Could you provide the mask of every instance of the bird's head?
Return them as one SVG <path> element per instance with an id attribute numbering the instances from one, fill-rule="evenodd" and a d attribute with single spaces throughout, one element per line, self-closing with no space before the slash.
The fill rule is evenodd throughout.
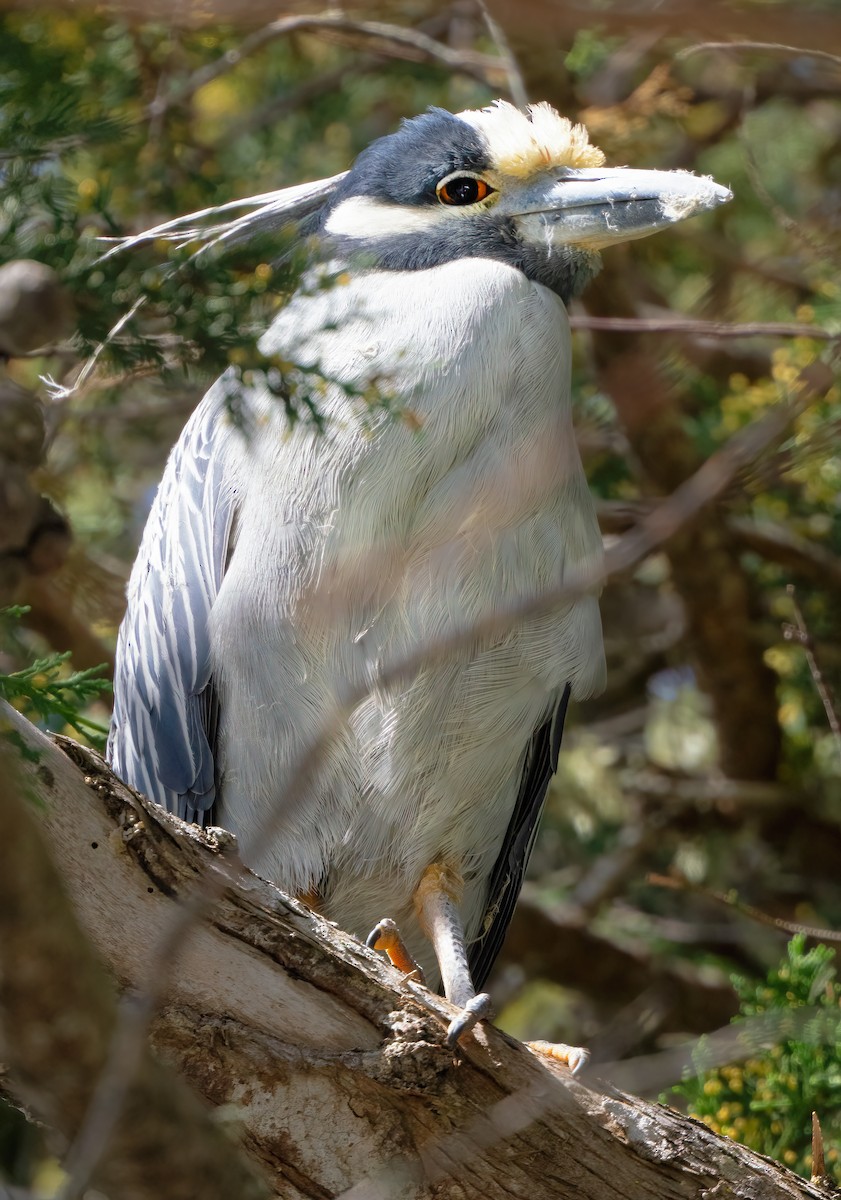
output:
<path id="1" fill-rule="evenodd" d="M 612 243 L 635 239 L 731 199 L 731 193 L 711 180 L 683 171 L 656 171 L 604 167 L 604 154 L 590 143 L 585 129 L 563 118 L 547 103 L 532 105 L 526 112 L 499 100 L 488 108 L 454 115 L 438 108 L 403 123 L 398 131 L 369 145 L 341 181 L 318 217 L 319 231 L 341 255 L 360 256 L 383 269 L 424 269 L 465 256 L 503 260 L 556 291 L 565 301 L 577 293 L 598 268 L 598 252 Z"/>
<path id="2" fill-rule="evenodd" d="M 586 130 L 564 118 L 545 102 L 522 110 L 498 100 L 487 108 L 455 114 L 436 108 L 403 123 L 397 131 L 372 143 L 345 174 L 233 201 L 172 220 L 117 242 L 102 258 L 157 239 L 199 245 L 193 257 L 240 248 L 279 231 L 292 231 L 294 241 L 317 234 L 328 256 L 354 259 L 388 270 L 422 270 L 463 257 L 495 258 L 519 269 L 567 300 L 577 294 L 599 267 L 599 251 L 613 243 L 639 238 L 731 199 L 731 192 L 710 179 L 685 172 L 605 167 L 603 153 L 590 143 Z"/>

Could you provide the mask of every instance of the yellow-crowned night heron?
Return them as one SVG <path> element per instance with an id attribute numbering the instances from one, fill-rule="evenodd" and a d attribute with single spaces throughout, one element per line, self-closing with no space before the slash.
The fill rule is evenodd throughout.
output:
<path id="1" fill-rule="evenodd" d="M 342 685 L 409 651 L 599 562 L 601 541 L 573 435 L 570 410 L 570 335 L 565 305 L 596 272 L 602 247 L 648 233 L 729 199 L 727 189 L 688 173 L 606 168 L 584 132 L 543 103 L 523 112 L 503 102 L 457 115 L 433 109 L 371 145 L 345 176 L 252 199 L 244 215 L 215 228 L 216 240 L 234 242 L 297 221 L 333 285 L 311 273 L 259 343 L 264 353 L 319 372 L 324 433 L 302 420 L 291 428 L 267 386 L 243 390 L 233 422 L 224 379 L 208 392 L 172 452 L 134 568 L 119 647 L 110 756 L 115 769 L 138 789 L 188 819 L 213 819 L 247 840 L 284 798 L 291 762 L 318 730 Z M 477 995 L 498 952 L 518 894 L 559 746 L 568 697 L 592 695 L 603 686 L 604 660 L 597 599 L 590 595 L 427 666 L 408 685 L 370 693 L 330 747 L 307 794 L 273 841 L 252 848 L 249 865 L 348 929 L 400 951 L 391 917 L 412 955 L 465 1013 L 450 1026 L 452 1039 L 487 1011 L 487 997 Z M 188 229 L 177 222 L 156 234 Z M 389 403 L 371 404 L 374 389 Z"/>

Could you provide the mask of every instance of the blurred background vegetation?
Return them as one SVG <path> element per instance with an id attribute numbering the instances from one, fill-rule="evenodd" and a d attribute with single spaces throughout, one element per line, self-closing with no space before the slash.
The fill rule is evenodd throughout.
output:
<path id="1" fill-rule="evenodd" d="M 784 436 L 660 551 L 606 588 L 603 607 L 609 662 L 607 693 L 573 713 L 529 880 L 491 987 L 511 1033 L 590 1045 L 597 1063 L 633 1060 L 726 1025 L 740 1004 L 729 977 L 738 971 L 743 1011 L 755 1011 L 758 982 L 774 971 L 769 1004 L 794 1002 L 778 971 L 793 970 L 812 1002 L 817 971 L 829 1010 L 839 1009 L 828 956 L 779 968 L 791 923 L 841 930 L 841 747 L 832 697 L 841 689 L 841 391 L 836 380 L 841 326 L 841 24 L 837 2 L 643 3 L 498 5 L 495 28 L 472 0 L 349 7 L 343 14 L 212 1 L 156 23 L 130 6 L 7 6 L 0 19 L 0 606 L 26 606 L 7 615 L 0 660 L 4 692 L 48 728 L 79 727 L 94 740 L 108 722 L 108 697 L 71 673 L 111 664 L 128 572 L 167 452 L 208 383 L 227 366 L 243 373 L 260 366 L 253 342 L 294 282 L 295 268 L 273 269 L 271 248 L 166 275 L 160 245 L 97 262 L 102 239 L 139 231 L 184 212 L 340 172 L 368 142 L 432 104 L 456 111 L 515 93 L 518 75 L 528 94 L 585 123 L 611 163 L 708 172 L 735 191 L 733 204 L 661 236 L 609 251 L 602 274 L 575 310 L 575 398 L 580 446 L 608 540 L 627 530 L 732 436 L 796 393 L 804 368 L 827 367 Z M 819 1057 L 780 1051 L 786 1067 L 756 1066 L 748 1099 L 744 1073 L 703 1077 L 688 1097 L 707 1122 L 809 1172 L 810 1108 L 840 1137 L 838 1037 L 824 1035 Z M 42 1153 L 11 1115 L 0 1118 L 0 1168 L 10 1181 L 29 1182 Z M 772 1114 L 756 1080 L 770 1073 L 783 1097 Z M 625 1086 L 651 1091 L 678 1081 L 680 1070 L 653 1083 L 623 1075 Z"/>

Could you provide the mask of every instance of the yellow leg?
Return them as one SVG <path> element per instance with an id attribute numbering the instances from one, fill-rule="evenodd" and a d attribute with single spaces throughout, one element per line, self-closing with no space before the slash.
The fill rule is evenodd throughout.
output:
<path id="1" fill-rule="evenodd" d="M 459 909 L 463 893 L 463 879 L 457 867 L 447 862 L 434 862 L 424 872 L 412 898 L 422 931 L 432 943 L 440 969 L 444 991 L 448 1000 L 463 1011 L 450 1023 L 446 1041 L 452 1046 L 479 1021 L 491 1016 L 491 1000 L 486 993 L 477 994 L 470 973 L 464 934 Z M 387 918 L 378 923 L 367 939 L 368 947 L 386 952 L 393 965 L 408 975 L 414 975 L 423 982 L 423 974 L 412 958 L 394 921 Z M 563 1063 L 576 1075 L 589 1061 L 589 1050 L 564 1044 L 538 1041 L 526 1043 L 532 1050 Z"/>
<path id="2" fill-rule="evenodd" d="M 445 995 L 449 1001 L 464 1011 L 450 1023 L 447 1036 L 447 1043 L 454 1046 L 459 1038 L 480 1020 L 491 1015 L 491 999 L 485 992 L 477 995 L 470 973 L 463 927 L 459 911 L 463 890 L 463 878 L 454 864 L 440 862 L 431 864 L 424 872 L 415 893 L 414 902 L 421 928 L 433 945 L 440 969 Z"/>

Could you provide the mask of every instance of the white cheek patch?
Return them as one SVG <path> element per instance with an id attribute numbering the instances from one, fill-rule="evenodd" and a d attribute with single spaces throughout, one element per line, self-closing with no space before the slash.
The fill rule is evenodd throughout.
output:
<path id="1" fill-rule="evenodd" d="M 388 203 L 371 197 L 353 196 L 342 202 L 331 214 L 325 226 L 325 231 L 334 236 L 342 236 L 360 239 L 367 239 L 426 232 L 441 228 L 447 219 L 447 212 L 439 207 L 415 207 Z"/>

